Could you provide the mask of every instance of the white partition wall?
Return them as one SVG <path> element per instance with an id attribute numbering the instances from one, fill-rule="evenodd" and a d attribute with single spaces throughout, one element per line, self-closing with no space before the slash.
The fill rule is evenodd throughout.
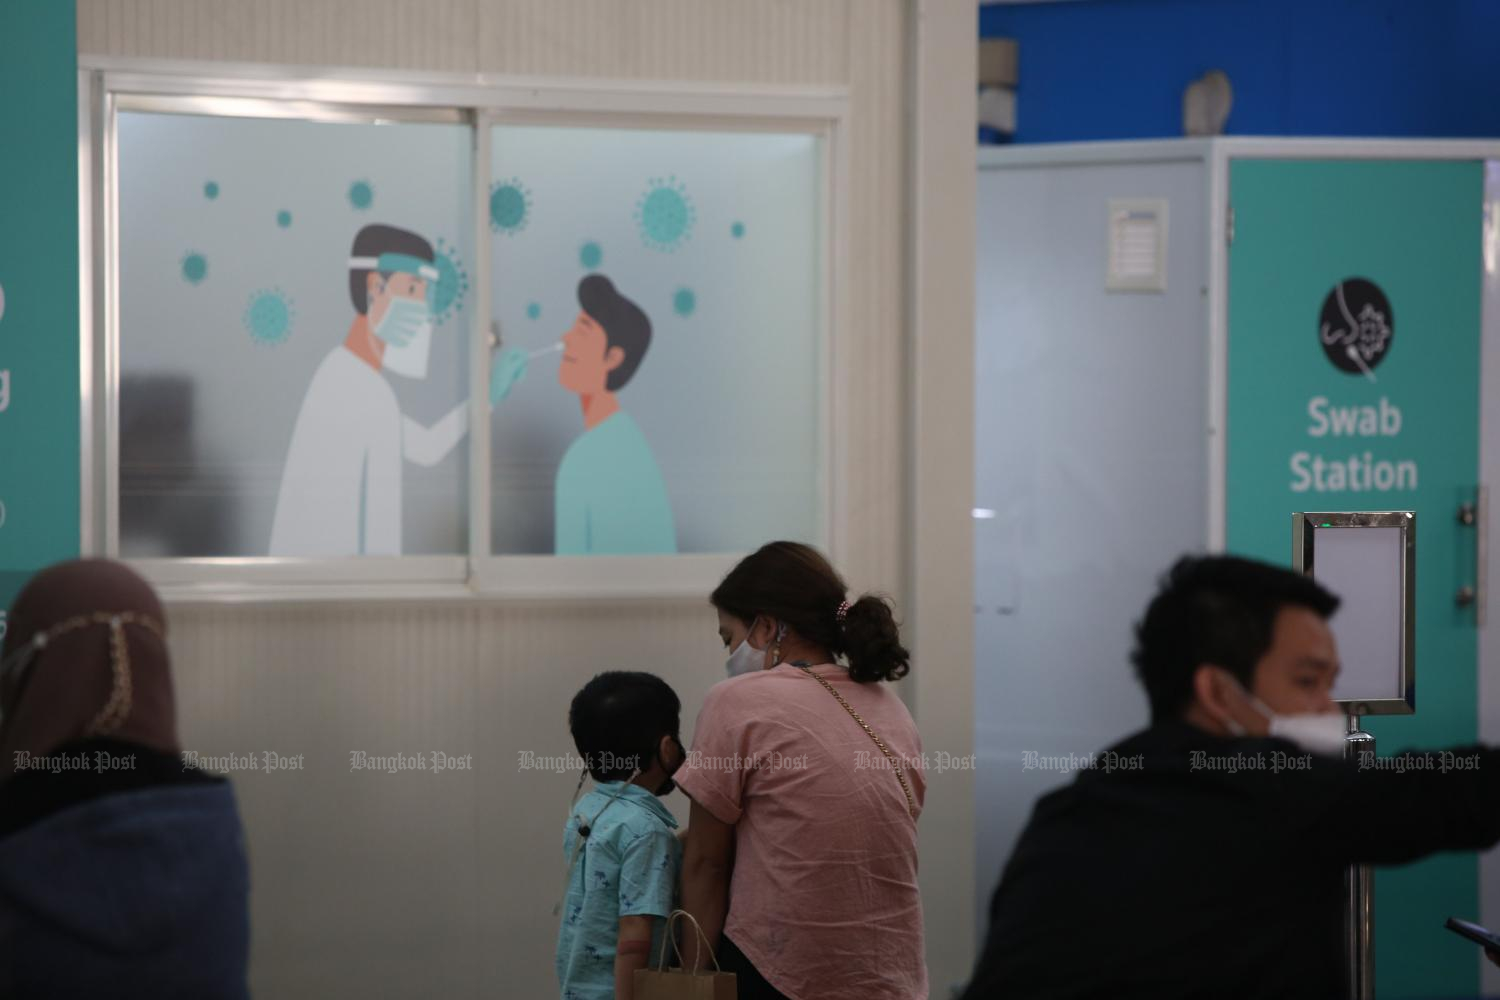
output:
<path id="1" fill-rule="evenodd" d="M 1198 145 L 1161 143 L 1153 158 L 1081 163 L 1042 148 L 981 155 L 978 188 L 975 564 L 977 905 L 980 935 L 985 931 L 990 893 L 1037 796 L 1071 779 L 1064 767 L 1146 724 L 1148 708 L 1127 662 L 1133 627 L 1163 569 L 1180 554 L 1207 547 L 1207 170 Z M 1111 201 L 1165 204 L 1165 291 L 1108 291 Z"/>
<path id="2" fill-rule="evenodd" d="M 671 683 L 682 698 L 685 743 L 708 686 L 723 676 L 723 659 L 704 589 L 647 599 L 428 600 L 176 604 L 170 609 L 183 738 L 204 753 L 307 753 L 304 772 L 235 775 L 253 866 L 252 990 L 257 997 L 541 997 L 555 994 L 553 905 L 561 880 L 560 829 L 576 776 L 527 768 L 528 753 L 543 761 L 569 751 L 567 703 L 582 682 L 606 666 L 650 669 Z M 906 220 L 914 6 L 900 0 L 684 3 L 679 0 L 395 0 L 366 7 L 335 0 L 249 0 L 209 5 L 192 0 L 79 0 L 79 50 L 86 66 L 192 61 L 195 72 L 278 76 L 311 66 L 321 75 L 415 80 L 480 74 L 581 88 L 604 82 L 622 92 L 818 91 L 848 97 L 847 167 L 826 194 L 847 224 L 847 292 L 829 305 L 859 340 L 829 374 L 847 407 L 848 436 L 838 441 L 850 514 L 835 525 L 850 586 L 892 592 L 907 612 L 930 591 L 967 606 L 968 590 L 911 558 L 907 492 L 913 448 L 905 388 L 912 354 L 925 358 L 933 348 L 912 346 Z M 951 773 L 929 787 L 922 864 L 932 982 L 950 984 L 969 969 L 971 823 L 944 820 L 963 813 L 968 798 Z M 966 706 L 968 655 L 944 655 L 944 620 L 929 614 L 908 693 L 930 691 L 931 743 L 966 755 L 969 746 L 942 725 L 941 693 Z M 431 775 L 350 773 L 344 755 L 357 748 L 372 753 L 474 753 L 474 770 Z M 928 154 L 961 162 L 970 139 L 966 128 L 961 143 Z M 776 381 L 773 359 L 746 371 L 746 380 Z M 923 341 L 968 340 L 966 321 Z M 674 793 L 667 803 L 685 820 L 687 801 Z M 972 10 L 958 11 L 972 42 Z M 732 240 L 728 219 L 711 231 Z M 949 270 L 970 273 L 966 258 Z"/>
<path id="3" fill-rule="evenodd" d="M 976 378 L 976 875 L 987 898 L 1037 797 L 1069 780 L 1086 757 L 1147 722 L 1147 706 L 1128 664 L 1132 624 L 1151 597 L 1155 577 L 1184 552 L 1221 549 L 1276 562 L 1289 562 L 1291 512 L 1416 511 L 1423 537 L 1415 587 L 1416 661 L 1430 665 L 1414 714 L 1369 721 L 1383 752 L 1500 740 L 1500 653 L 1487 579 L 1494 538 L 1482 493 L 1475 518 L 1454 517 L 1500 469 L 1500 276 L 1500 147 L 1488 142 L 1228 138 L 1068 145 L 984 151 L 979 159 Z M 1480 982 L 1493 993 L 1500 979 L 1478 956 L 1453 946 L 1441 918 L 1470 912 L 1493 927 L 1500 917 L 1500 870 L 1491 853 L 1442 855 L 1377 875 L 1377 975 L 1381 996 L 1472 995 Z M 1400 300 L 1369 309 L 1401 320 L 1391 364 L 1333 351 L 1319 308 L 1355 280 Z M 1328 407 L 1386 417 L 1338 430 L 1325 421 Z M 1374 478 L 1320 476 L 1326 453 L 1333 462 L 1375 468 Z M 1362 608 L 1350 607 L 1341 628 L 1359 632 Z M 1344 659 L 1359 659 L 1359 642 L 1341 635 Z M 1470 671 L 1478 634 L 1477 692 Z"/>

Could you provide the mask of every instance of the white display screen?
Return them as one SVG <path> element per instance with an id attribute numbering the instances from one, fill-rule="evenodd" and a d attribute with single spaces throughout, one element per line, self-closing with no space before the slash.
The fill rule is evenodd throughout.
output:
<path id="1" fill-rule="evenodd" d="M 1404 622 L 1405 596 L 1404 531 L 1399 527 L 1314 527 L 1313 577 L 1342 600 L 1331 622 L 1342 666 L 1332 697 L 1341 702 L 1393 700 L 1405 698 L 1402 658 L 1405 645 Z"/>

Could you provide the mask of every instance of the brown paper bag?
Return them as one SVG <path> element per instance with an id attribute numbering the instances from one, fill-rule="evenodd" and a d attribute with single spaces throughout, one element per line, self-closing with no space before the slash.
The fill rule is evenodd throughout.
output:
<path id="1" fill-rule="evenodd" d="M 715 956 L 710 955 L 714 962 L 714 972 L 698 971 L 697 966 L 691 971 L 667 968 L 667 951 L 669 942 L 680 963 L 682 958 L 675 941 L 674 926 L 678 917 L 684 917 L 692 924 L 700 942 L 699 957 L 707 950 L 707 941 L 695 919 L 685 910 L 675 910 L 669 916 L 656 969 L 639 969 L 634 972 L 634 1000 L 736 1000 L 736 978 L 734 974 L 720 971 Z"/>

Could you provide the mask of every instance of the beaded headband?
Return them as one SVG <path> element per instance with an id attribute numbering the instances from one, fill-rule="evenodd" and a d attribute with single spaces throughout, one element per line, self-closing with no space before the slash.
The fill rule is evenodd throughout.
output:
<path id="1" fill-rule="evenodd" d="M 53 641 L 71 632 L 97 625 L 106 625 L 111 629 L 110 643 L 112 682 L 109 699 L 90 723 L 86 731 L 87 735 L 106 735 L 118 729 L 130 712 L 133 698 L 129 656 L 124 627 L 130 625 L 143 628 L 160 639 L 164 639 L 164 630 L 158 622 L 149 616 L 130 611 L 118 612 L 100 612 L 75 616 L 36 634 L 0 666 L 0 678 L 14 671 L 26 672 L 38 655 Z"/>

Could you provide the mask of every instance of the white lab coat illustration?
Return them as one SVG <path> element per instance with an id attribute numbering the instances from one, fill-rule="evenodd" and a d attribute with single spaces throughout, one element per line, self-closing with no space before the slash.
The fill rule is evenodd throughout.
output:
<path id="1" fill-rule="evenodd" d="M 402 415 L 394 392 L 382 374 L 343 345 L 335 347 L 319 365 L 303 400 L 287 455 L 272 528 L 270 555 L 288 557 L 394 555 L 402 554 L 402 458 L 429 467 L 443 459 L 462 439 L 468 428 L 468 404 L 462 402 L 430 428 Z"/>

